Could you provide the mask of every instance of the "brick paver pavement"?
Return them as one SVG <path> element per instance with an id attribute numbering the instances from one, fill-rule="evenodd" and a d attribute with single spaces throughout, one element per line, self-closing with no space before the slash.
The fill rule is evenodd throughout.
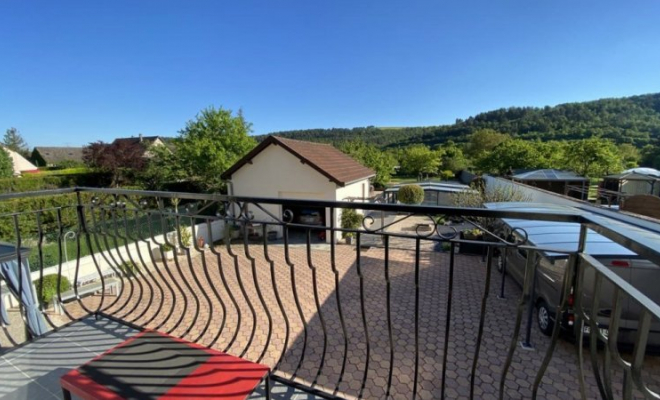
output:
<path id="1" fill-rule="evenodd" d="M 358 250 L 353 246 L 337 245 L 334 260 L 330 251 L 316 248 L 308 254 L 305 247 L 269 246 L 265 255 L 263 245 L 232 245 L 231 251 L 221 246 L 190 257 L 178 255 L 178 262 L 157 263 L 158 268 L 142 269 L 142 277 L 127 282 L 120 298 L 106 296 L 102 305 L 109 313 L 136 324 L 167 331 L 257 361 L 278 367 L 278 373 L 332 391 L 339 381 L 339 394 L 358 396 L 364 379 L 363 398 L 384 398 L 392 370 L 390 395 L 397 399 L 412 398 L 415 378 L 415 282 L 419 283 L 417 396 L 423 399 L 440 399 L 449 278 L 449 253 L 422 251 L 419 257 L 419 269 L 416 275 L 415 251 L 391 248 L 388 255 L 391 321 L 388 325 L 385 250 L 380 248 Z M 455 261 L 449 339 L 446 391 L 447 398 L 468 398 L 487 269 L 480 257 L 457 255 Z M 493 268 L 486 300 L 484 332 L 475 374 L 474 397 L 495 400 L 513 331 L 519 288 L 508 279 L 506 283 L 506 299 L 498 299 L 500 276 Z M 560 339 L 539 391 L 539 398 L 550 399 L 579 398 L 576 345 Z M 532 384 L 550 340 L 534 329 L 532 339 L 535 349 L 529 352 L 517 346 L 505 384 L 505 398 L 522 399 L 530 397 Z M 648 355 L 645 367 L 647 382 L 653 390 L 660 390 L 660 359 Z M 588 398 L 599 398 L 589 361 L 585 352 L 585 370 Z M 621 397 L 621 369 L 612 368 L 615 397 Z M 84 299 L 89 308 L 98 306 L 100 295 Z M 85 314 L 78 304 L 67 306 L 72 315 Z M 389 325 L 394 345 L 389 342 Z M 340 380 L 344 359 L 346 363 Z"/>

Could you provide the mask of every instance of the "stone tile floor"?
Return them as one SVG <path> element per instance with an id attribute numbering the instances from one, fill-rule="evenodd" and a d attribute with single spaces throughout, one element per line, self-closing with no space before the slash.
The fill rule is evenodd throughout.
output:
<path id="1" fill-rule="evenodd" d="M 20 347 L 0 355 L 0 399 L 31 400 L 61 399 L 62 395 L 59 378 L 66 373 L 132 336 L 136 331 L 124 325 L 104 319 L 98 321 L 92 318 L 86 318 Z M 319 398 L 279 383 L 273 385 L 271 399 L 276 400 L 314 400 Z M 263 387 L 259 387 L 248 399 L 253 400 L 265 399 Z"/>

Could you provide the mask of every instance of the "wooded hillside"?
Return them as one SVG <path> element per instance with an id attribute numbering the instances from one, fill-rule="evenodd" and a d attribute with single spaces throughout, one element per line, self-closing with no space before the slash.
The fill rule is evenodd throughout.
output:
<path id="1" fill-rule="evenodd" d="M 346 140 L 359 139 L 383 147 L 396 147 L 419 143 L 431 146 L 443 143 L 449 139 L 459 142 L 467 141 L 469 135 L 478 130 L 489 128 L 518 138 L 548 140 L 569 140 L 586 138 L 595 135 L 612 139 L 618 143 L 629 143 L 641 148 L 656 138 L 660 138 L 660 93 L 613 99 L 604 99 L 588 102 L 563 104 L 552 107 L 510 107 L 482 113 L 464 120 L 457 120 L 455 124 L 439 126 L 422 127 L 384 128 L 372 127 L 345 129 L 314 129 L 271 133 L 280 136 L 296 139 L 327 142 L 336 144 Z M 260 141 L 265 135 L 256 138 Z"/>

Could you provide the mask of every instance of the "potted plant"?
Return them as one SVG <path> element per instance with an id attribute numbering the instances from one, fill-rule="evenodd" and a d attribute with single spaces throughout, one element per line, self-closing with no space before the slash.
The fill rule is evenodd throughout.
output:
<path id="1" fill-rule="evenodd" d="M 460 244 L 459 253 L 464 254 L 469 254 L 484 255 L 487 250 L 487 245 L 479 243 L 464 243 L 466 242 Z M 481 229 L 475 228 L 460 232 L 460 239 L 464 240 L 477 241 L 484 241 L 484 233 Z"/>
<path id="2" fill-rule="evenodd" d="M 354 209 L 344 209 L 341 213 L 341 227 L 344 229 L 349 229 L 356 230 L 360 227 L 362 220 L 362 216 Z M 355 233 L 348 231 L 342 232 L 342 236 L 346 241 L 347 244 L 352 244 Z"/>
<path id="3" fill-rule="evenodd" d="M 166 260 L 173 260 L 174 256 L 174 253 L 175 247 L 168 243 L 162 245 L 162 249 L 165 261 Z"/>

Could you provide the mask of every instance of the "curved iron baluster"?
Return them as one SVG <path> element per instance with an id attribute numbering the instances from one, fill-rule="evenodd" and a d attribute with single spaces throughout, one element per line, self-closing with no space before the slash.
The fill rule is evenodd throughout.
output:
<path id="1" fill-rule="evenodd" d="M 147 210 L 145 214 L 148 222 L 147 225 L 149 233 L 149 240 L 142 238 L 145 242 L 149 244 L 149 256 L 154 266 L 154 270 L 158 276 L 159 279 L 167 288 L 172 300 L 169 310 L 165 316 L 161 321 L 154 329 L 159 330 L 169 321 L 173 314 L 175 309 L 175 302 L 177 295 L 177 293 L 169 282 L 168 278 L 166 277 L 158 266 L 151 247 L 151 241 L 155 244 L 159 250 L 164 268 L 167 270 L 164 259 L 166 258 L 162 249 L 163 244 L 160 243 L 156 240 L 152 226 L 153 216 L 151 211 Z M 165 297 L 164 293 L 161 302 L 161 303 L 165 303 Z M 169 335 L 173 330 L 173 329 L 167 332 Z M 148 205 L 145 200 L 144 206 Z M 175 281 L 174 285 L 178 285 Z"/>
<path id="2" fill-rule="evenodd" d="M 229 297 L 232 304 L 236 310 L 237 315 L 236 322 L 236 327 L 231 338 L 223 351 L 227 353 L 236 340 L 238 335 L 242 320 L 242 313 L 238 303 L 228 283 L 226 278 L 221 256 L 221 253 L 216 250 L 215 246 L 210 246 L 211 252 L 216 255 L 219 275 L 223 286 Z M 229 237 L 229 227 L 225 221 L 225 229 L 224 236 L 225 242 L 229 245 L 230 238 Z M 224 318 L 219 332 L 222 332 L 225 326 L 225 320 Z"/>
<path id="3" fill-rule="evenodd" d="M 386 392 L 385 399 L 389 398 L 392 385 L 394 361 L 394 345 L 392 321 L 391 287 L 389 255 L 389 236 L 385 235 L 383 237 L 384 251 L 384 268 L 386 288 L 386 315 L 388 327 L 389 351 L 390 349 L 389 360 L 389 366 Z"/>
<path id="4" fill-rule="evenodd" d="M 290 332 L 290 324 L 289 319 L 279 293 L 276 276 L 275 267 L 275 263 L 273 259 L 271 259 L 268 249 L 267 236 L 267 226 L 263 225 L 264 235 L 264 256 L 270 267 L 271 280 L 276 301 L 284 319 L 285 329 L 285 337 L 281 353 L 272 371 L 277 371 L 282 361 L 288 347 L 288 344 Z"/>
<path id="5" fill-rule="evenodd" d="M 446 374 L 448 361 L 449 347 L 449 340 L 451 324 L 451 315 L 453 295 L 454 276 L 455 254 L 456 243 L 452 241 L 450 244 L 450 257 L 448 283 L 447 302 L 446 311 L 445 334 L 443 350 L 442 373 L 441 395 L 441 399 L 445 399 L 446 378 Z"/>
<path id="6" fill-rule="evenodd" d="M 308 337 L 307 326 L 303 311 L 301 306 L 299 300 L 295 276 L 295 266 L 291 260 L 289 250 L 288 226 L 284 224 L 284 240 L 285 260 L 290 270 L 290 278 L 294 300 L 303 329 L 303 345 L 301 355 L 298 363 L 292 375 L 292 379 L 295 379 L 304 360 L 307 344 Z M 290 212 L 291 217 L 293 217 L 293 213 L 288 210 L 284 210 Z"/>
<path id="7" fill-rule="evenodd" d="M 154 276 L 148 267 L 145 261 L 140 248 L 140 242 L 149 243 L 141 238 L 140 229 L 135 230 L 139 232 L 136 237 L 133 237 L 128 227 L 128 223 L 125 211 L 124 216 L 124 224 L 127 238 L 134 244 L 142 268 L 138 268 L 138 272 L 149 286 L 150 294 L 149 304 L 145 308 L 145 313 L 150 308 L 154 298 L 154 289 L 147 276 L 151 279 L 158 289 L 160 294 L 161 301 L 158 305 L 156 310 L 151 317 L 142 323 L 143 327 L 149 325 L 161 313 L 164 303 L 164 290 L 158 281 Z M 139 214 L 139 210 L 133 210 L 135 214 L 134 220 L 137 226 L 141 226 Z M 150 245 L 148 246 L 150 258 L 151 256 L 152 258 Z M 142 269 L 146 270 L 147 274 L 146 276 L 142 271 Z M 130 257 L 130 251 L 127 246 L 127 251 Z M 153 263 L 154 268 L 157 268 L 155 262 Z"/>
<path id="8" fill-rule="evenodd" d="M 567 262 L 567 268 L 565 269 L 564 278 L 561 291 L 561 295 L 559 304 L 556 310 L 555 317 L 556 322 L 553 328 L 550 345 L 549 345 L 541 365 L 537 373 L 533 384 L 532 393 L 532 398 L 537 398 L 539 388 L 543 377 L 551 360 L 558 341 L 561 325 L 560 320 L 564 312 L 567 312 L 568 308 L 568 300 L 570 295 L 572 280 L 574 275 L 575 265 L 577 261 L 577 258 L 575 254 L 571 254 Z"/>
<path id="9" fill-rule="evenodd" d="M 330 213 L 331 217 L 331 232 L 332 236 L 331 245 L 331 268 L 334 276 L 335 296 L 344 341 L 343 356 L 340 372 L 333 394 L 334 396 L 338 393 L 340 385 L 343 379 L 347 362 L 348 354 L 349 338 L 344 317 L 341 303 L 340 286 L 340 275 L 336 263 L 336 241 L 333 239 L 336 231 L 336 209 L 332 208 Z"/>
<path id="10" fill-rule="evenodd" d="M 220 336 L 222 331 L 226 317 L 226 307 L 209 273 L 208 266 L 206 260 L 206 252 L 198 246 L 200 245 L 195 238 L 196 236 L 195 224 L 191 217 L 191 230 L 192 242 L 194 249 L 200 253 L 200 257 L 205 278 L 206 278 L 209 285 L 220 305 L 222 310 L 222 322 L 216 334 L 207 346 L 207 347 L 211 347 L 216 343 Z M 205 222 L 207 229 L 209 240 L 211 242 L 209 247 L 213 246 L 213 238 L 210 220 L 208 217 Z M 209 314 L 209 323 L 213 315 L 212 309 L 211 307 Z"/>
<path id="11" fill-rule="evenodd" d="M 47 322 L 53 329 L 57 328 L 46 311 L 43 308 L 43 304 L 41 300 L 43 297 L 43 280 L 44 276 L 43 273 L 44 269 L 43 246 L 44 233 L 43 233 L 41 217 L 42 211 L 37 211 L 36 216 L 38 239 L 37 245 L 39 264 L 39 286 L 38 303 L 39 309 L 41 314 Z M 58 281 L 61 279 L 61 275 L 58 275 Z"/>
<path id="12" fill-rule="evenodd" d="M 360 295 L 360 299 L 362 318 L 366 341 L 366 353 L 364 374 L 359 392 L 358 397 L 362 399 L 368 376 L 371 350 L 369 333 L 366 314 L 364 291 L 364 280 L 361 262 L 361 233 L 357 231 L 356 238 L 356 268 L 359 281 Z"/>
<path id="13" fill-rule="evenodd" d="M 171 334 L 182 324 L 185 314 L 188 309 L 188 300 L 184 290 L 172 272 L 163 248 L 166 246 L 174 248 L 173 244 L 169 242 L 167 225 L 162 211 L 164 206 L 163 205 L 162 199 L 158 198 L 157 200 L 159 212 L 158 213 L 160 221 L 163 243 L 159 247 L 162 261 L 168 276 L 174 284 L 181 296 L 183 303 L 183 308 L 184 312 L 180 312 L 180 314 L 174 325 L 166 333 Z M 173 304 L 176 299 L 173 297 Z"/>
<path id="14" fill-rule="evenodd" d="M 74 317 L 69 312 L 64 305 L 61 295 L 62 291 L 61 283 L 62 271 L 63 264 L 62 261 L 63 258 L 62 249 L 63 228 L 62 221 L 61 209 L 57 209 L 56 213 L 56 217 L 58 226 L 58 256 L 59 264 L 58 262 L 57 285 L 57 300 L 61 306 L 60 308 L 71 321 L 79 319 Z"/>
<path id="15" fill-rule="evenodd" d="M 115 299 L 106 306 L 101 308 L 100 312 L 105 312 L 114 308 L 113 314 L 125 308 L 128 304 L 132 296 L 134 290 L 133 283 L 129 280 L 127 286 L 123 275 L 118 268 L 119 264 L 110 250 L 111 246 L 107 239 L 107 224 L 105 220 L 106 207 L 101 204 L 98 199 L 93 199 L 90 208 L 90 213 L 92 222 L 94 229 L 94 233 L 92 236 L 97 247 L 98 251 L 102 258 L 112 270 L 115 275 L 119 277 L 121 283 L 120 288 Z M 128 296 L 125 297 L 123 303 L 115 309 L 115 305 L 119 303 L 125 292 L 126 286 L 130 287 Z M 99 210 L 99 216 L 101 224 L 100 230 L 99 225 L 96 220 L 95 210 Z M 101 235 L 103 246 L 99 242 L 99 233 Z M 93 249 L 90 245 L 90 254 L 94 253 Z M 101 301 L 102 306 L 104 301 Z M 101 272 L 99 275 L 103 275 Z"/>
<path id="16" fill-rule="evenodd" d="M 524 311 L 530 300 L 531 296 L 530 292 L 532 284 L 532 279 L 534 275 L 533 270 L 535 267 L 533 254 L 529 250 L 527 257 L 523 282 L 523 288 L 519 303 L 517 308 L 514 332 L 512 336 L 508 354 L 502 371 L 499 388 L 499 399 L 504 400 L 504 392 L 506 377 L 512 362 L 518 339 L 521 327 L 522 317 Z"/>
<path id="17" fill-rule="evenodd" d="M 307 229 L 306 244 L 307 262 L 312 274 L 313 292 L 317 312 L 323 333 L 323 351 L 317 373 L 310 387 L 315 387 L 324 367 L 325 359 L 327 351 L 327 343 L 328 341 L 326 323 L 323 314 L 318 292 L 317 271 L 312 259 L 311 252 L 311 229 Z"/>
<path id="18" fill-rule="evenodd" d="M 263 308 L 266 313 L 268 325 L 268 331 L 267 335 L 266 342 L 262 351 L 256 361 L 258 364 L 262 360 L 266 353 L 272 334 L 273 323 L 271 314 L 267 306 L 261 291 L 257 276 L 256 260 L 251 254 L 247 239 L 247 231 L 244 243 L 244 250 L 246 258 L 251 262 L 253 281 L 258 298 Z M 256 319 L 253 327 L 253 331 L 256 331 Z M 264 241 L 266 240 L 266 236 L 264 234 Z"/>
<path id="19" fill-rule="evenodd" d="M 111 255 L 113 249 L 117 254 L 119 261 L 117 265 L 118 273 L 126 276 L 126 280 L 133 286 L 133 280 L 130 278 L 129 274 L 122 270 L 122 267 L 126 265 L 127 263 L 120 251 L 121 245 L 118 239 L 123 239 L 124 243 L 126 242 L 119 233 L 118 225 L 117 221 L 119 210 L 124 208 L 124 204 L 115 198 L 115 204 L 111 211 L 112 213 L 112 226 L 114 233 L 109 235 L 112 238 L 113 246 L 107 250 Z M 137 285 L 139 288 L 139 298 L 131 308 L 121 316 L 117 317 L 120 319 L 125 320 L 136 311 L 142 301 L 144 289 L 140 280 L 136 280 Z M 129 303 L 133 298 L 133 294 L 132 292 L 128 299 Z M 134 322 L 138 318 L 134 318 L 128 322 Z"/>
<path id="20" fill-rule="evenodd" d="M 181 238 L 181 227 L 179 217 L 178 215 L 176 218 L 176 227 L 178 244 L 186 255 L 190 272 L 194 281 L 205 300 L 209 308 L 208 317 L 204 326 L 199 335 L 192 341 L 196 343 L 205 335 L 210 325 L 213 312 L 213 305 L 210 298 L 204 289 L 195 272 L 191 255 L 190 247 L 186 247 Z M 191 325 L 191 329 L 197 321 L 201 310 L 201 306 L 198 302 L 198 312 Z M 191 242 L 195 242 L 193 234 L 191 232 Z M 191 294 L 197 298 L 196 294 L 191 288 Z M 190 218 L 191 226 L 194 225 L 192 218 Z"/>
<path id="21" fill-rule="evenodd" d="M 34 331 L 28 322 L 27 311 L 24 307 L 23 302 L 23 271 L 24 273 L 23 262 L 21 252 L 22 239 L 18 222 L 18 214 L 14 214 L 13 217 L 14 227 L 16 238 L 15 250 L 18 267 L 18 273 L 19 287 L 18 294 L 19 313 L 24 324 L 28 336 L 28 340 L 39 336 Z M 29 277 L 28 281 L 32 281 Z"/>

